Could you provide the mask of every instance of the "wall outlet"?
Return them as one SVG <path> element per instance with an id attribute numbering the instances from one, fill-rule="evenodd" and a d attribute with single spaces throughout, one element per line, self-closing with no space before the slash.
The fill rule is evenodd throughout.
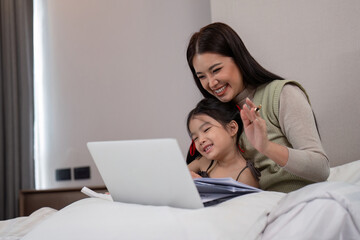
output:
<path id="1" fill-rule="evenodd" d="M 56 181 L 72 180 L 71 179 L 71 169 L 69 168 L 65 168 L 67 169 L 56 169 Z"/>
<path id="2" fill-rule="evenodd" d="M 90 179 L 90 167 L 88 166 L 84 167 L 82 167 L 74 168 L 74 178 L 75 180 L 84 179 Z"/>

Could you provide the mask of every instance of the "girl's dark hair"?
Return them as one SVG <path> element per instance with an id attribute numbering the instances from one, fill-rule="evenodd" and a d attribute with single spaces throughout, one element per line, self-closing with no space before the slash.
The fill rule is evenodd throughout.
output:
<path id="1" fill-rule="evenodd" d="M 236 143 L 238 146 L 241 133 L 242 133 L 243 127 L 242 121 L 240 116 L 240 112 L 237 105 L 233 101 L 227 102 L 222 102 L 217 99 L 213 98 L 205 98 L 200 101 L 192 111 L 188 114 L 187 121 L 187 129 L 190 136 L 190 131 L 189 126 L 191 119 L 198 115 L 204 114 L 209 116 L 219 122 L 224 127 L 233 120 L 238 124 L 238 130 L 236 138 Z M 201 154 L 196 150 L 194 155 L 192 157 L 189 150 L 187 156 L 187 160 L 186 160 L 188 164 Z"/>
<path id="2" fill-rule="evenodd" d="M 264 69 L 250 54 L 242 41 L 236 32 L 230 27 L 223 23 L 217 22 L 208 25 L 200 29 L 200 31 L 193 34 L 189 42 L 187 50 L 187 61 L 193 75 L 196 84 L 203 96 L 207 98 L 215 98 L 203 88 L 196 74 L 193 64 L 193 59 L 196 54 L 209 53 L 215 53 L 232 58 L 239 69 L 242 75 L 245 86 L 251 86 L 256 87 L 262 84 L 278 79 L 283 81 L 283 78 Z"/>

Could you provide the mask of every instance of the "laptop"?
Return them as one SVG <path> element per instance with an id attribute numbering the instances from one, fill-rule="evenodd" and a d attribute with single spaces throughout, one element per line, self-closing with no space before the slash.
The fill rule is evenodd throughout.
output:
<path id="1" fill-rule="evenodd" d="M 143 140 L 132 140 L 93 142 L 87 143 L 88 148 L 101 175 L 104 182 L 114 201 L 147 205 L 160 206 L 169 206 L 178 208 L 193 209 L 204 208 L 203 203 L 186 164 L 176 139 L 145 139 Z"/>

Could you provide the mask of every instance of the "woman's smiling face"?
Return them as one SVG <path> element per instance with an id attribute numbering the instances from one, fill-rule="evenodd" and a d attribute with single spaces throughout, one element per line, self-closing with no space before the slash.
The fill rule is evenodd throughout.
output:
<path id="1" fill-rule="evenodd" d="M 227 57 L 219 54 L 213 53 L 203 53 L 201 54 L 195 54 L 193 61 L 193 65 L 198 78 L 203 88 L 218 99 L 223 102 L 228 102 L 235 98 L 238 94 L 244 90 L 244 85 L 242 76 L 237 66 L 231 57 Z"/>

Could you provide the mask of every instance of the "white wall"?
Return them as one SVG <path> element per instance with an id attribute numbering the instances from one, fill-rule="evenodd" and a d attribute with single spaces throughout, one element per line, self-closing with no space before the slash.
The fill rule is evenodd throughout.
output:
<path id="1" fill-rule="evenodd" d="M 333 166 L 360 159 L 360 90 L 360 1 L 356 0 L 341 1 L 335 0 L 307 0 L 299 1 L 279 0 L 273 1 L 223 0 L 211 0 L 211 13 L 213 22 L 219 21 L 227 23 L 237 31 L 252 54 L 264 67 L 286 78 L 296 80 L 305 87 L 310 97 L 318 122 L 324 147 L 329 156 L 331 165 Z"/>
<path id="2" fill-rule="evenodd" d="M 35 44 L 35 51 L 38 67 L 36 77 L 40 84 L 35 96 L 43 98 L 43 102 L 36 105 L 40 133 L 37 152 L 38 168 L 37 188 L 46 188 L 103 185 L 102 180 L 86 147 L 86 142 L 91 141 L 170 137 L 178 139 L 184 155 L 190 143 L 185 124 L 186 115 L 195 105 L 201 97 L 193 82 L 190 71 L 187 66 L 185 53 L 187 43 L 191 34 L 210 22 L 210 4 L 208 0 L 151 0 L 35 0 L 36 17 L 35 24 L 40 23 L 41 36 L 37 39 L 40 46 Z M 55 169 L 91 166 L 91 180 L 55 182 Z"/>

